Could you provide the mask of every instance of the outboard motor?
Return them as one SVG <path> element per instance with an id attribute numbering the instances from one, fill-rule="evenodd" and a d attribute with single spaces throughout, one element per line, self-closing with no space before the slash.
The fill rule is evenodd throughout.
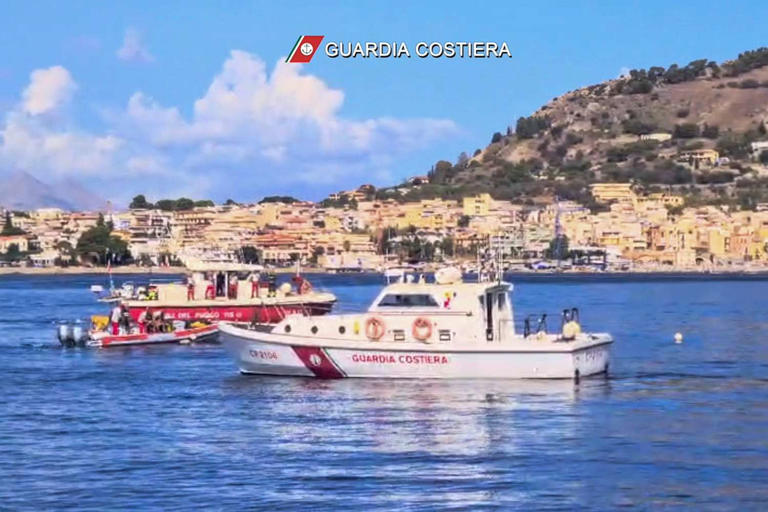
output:
<path id="1" fill-rule="evenodd" d="M 70 347 L 78 345 L 85 345 L 89 337 L 89 333 L 79 320 L 74 323 L 61 323 L 58 327 L 57 332 L 57 336 L 62 346 Z"/>
<path id="2" fill-rule="evenodd" d="M 72 339 L 74 344 L 79 345 L 83 345 L 87 339 L 88 336 L 86 331 L 80 323 L 79 320 L 72 328 Z"/>
<path id="3" fill-rule="evenodd" d="M 57 335 L 60 342 L 63 346 L 70 346 L 74 344 L 73 331 L 73 327 L 69 324 L 63 323 L 58 326 Z"/>

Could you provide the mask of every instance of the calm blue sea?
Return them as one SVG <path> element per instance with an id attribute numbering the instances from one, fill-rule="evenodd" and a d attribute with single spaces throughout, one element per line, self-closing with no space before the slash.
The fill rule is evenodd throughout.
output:
<path id="1" fill-rule="evenodd" d="M 219 345 L 202 345 L 101 350 L 60 348 L 54 336 L 55 323 L 100 312 L 87 287 L 105 282 L 101 276 L 0 277 L 0 510 L 350 510 L 651 510 L 682 508 L 692 510 L 768 510 L 768 280 L 537 278 L 516 279 L 514 302 L 519 316 L 578 305 L 587 329 L 612 331 L 616 338 L 610 379 L 587 379 L 577 386 L 571 382 L 318 380 L 241 376 Z M 336 292 L 345 308 L 365 306 L 380 288 L 379 278 L 367 276 L 316 276 L 314 283 Z M 676 330 L 686 335 L 682 345 L 672 343 Z"/>

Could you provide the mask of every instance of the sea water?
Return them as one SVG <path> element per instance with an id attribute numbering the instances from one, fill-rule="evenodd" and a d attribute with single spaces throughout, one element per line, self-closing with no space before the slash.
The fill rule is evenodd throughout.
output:
<path id="1" fill-rule="evenodd" d="M 557 312 L 566 307 L 579 306 L 584 329 L 610 332 L 615 336 L 610 377 L 568 381 L 440 381 L 320 380 L 240 375 L 219 344 L 108 349 L 62 349 L 55 337 L 56 323 L 107 311 L 89 293 L 90 284 L 105 284 L 100 276 L 0 276 L 0 509 L 147 510 L 526 510 L 693 509 L 766 510 L 768 499 L 768 282 L 759 279 L 605 278 L 515 277 L 513 301 L 519 320 L 529 314 L 550 313 L 550 329 L 558 328 Z M 365 307 L 381 288 L 380 276 L 312 276 L 314 285 L 337 293 L 343 311 Z M 683 344 L 673 343 L 677 331 L 684 334 Z"/>

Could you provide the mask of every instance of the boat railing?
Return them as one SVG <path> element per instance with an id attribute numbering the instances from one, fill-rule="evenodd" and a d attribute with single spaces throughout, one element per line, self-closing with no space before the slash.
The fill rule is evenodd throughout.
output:
<path id="1" fill-rule="evenodd" d="M 560 334 L 564 329 L 566 324 L 572 322 L 580 324 L 580 317 L 578 308 L 573 307 L 564 309 L 555 313 L 544 312 L 536 314 L 529 314 L 523 318 L 520 332 L 522 332 L 524 337 L 537 334 L 541 332 L 548 334 Z M 547 322 L 553 318 L 555 322 Z"/>
<path id="2" fill-rule="evenodd" d="M 524 337 L 541 332 L 547 333 L 547 323 L 548 313 L 542 313 L 538 314 L 530 314 L 523 318 L 522 331 Z"/>

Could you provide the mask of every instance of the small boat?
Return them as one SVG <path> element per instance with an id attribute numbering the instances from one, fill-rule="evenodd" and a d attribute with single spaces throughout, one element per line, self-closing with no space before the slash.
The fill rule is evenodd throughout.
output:
<path id="1" fill-rule="evenodd" d="M 170 332 L 140 333 L 113 335 L 103 331 L 91 334 L 85 345 L 91 347 L 98 347 L 102 348 L 122 346 L 143 345 L 178 343 L 182 344 L 192 342 L 214 342 L 218 337 L 219 331 L 216 325 L 205 325 L 201 326 L 178 329 Z"/>
<path id="2" fill-rule="evenodd" d="M 73 323 L 61 323 L 57 329 L 57 335 L 61 345 L 70 347 L 77 346 L 100 347 L 177 343 L 200 342 L 212 342 L 217 340 L 219 332 L 216 325 L 198 322 L 191 323 L 179 322 L 168 323 L 166 330 L 159 332 L 140 332 L 135 325 L 129 332 L 123 332 L 116 334 L 109 332 L 109 320 L 107 316 L 95 315 L 91 317 L 91 328 L 87 330 L 81 321 Z"/>
<path id="3" fill-rule="evenodd" d="M 564 310 L 561 331 L 553 333 L 547 332 L 545 315 L 541 317 L 535 327 L 526 319 L 522 333 L 516 332 L 510 296 L 512 285 L 501 280 L 490 282 L 463 282 L 459 269 L 439 269 L 432 283 L 409 275 L 403 280 L 386 285 L 366 312 L 351 315 L 335 314 L 318 317 L 290 315 L 276 324 L 219 323 L 221 342 L 233 356 L 242 373 L 330 378 L 358 377 L 431 379 L 482 378 L 579 378 L 607 372 L 609 365 L 609 349 L 614 340 L 608 333 L 582 333 L 577 309 Z"/>

